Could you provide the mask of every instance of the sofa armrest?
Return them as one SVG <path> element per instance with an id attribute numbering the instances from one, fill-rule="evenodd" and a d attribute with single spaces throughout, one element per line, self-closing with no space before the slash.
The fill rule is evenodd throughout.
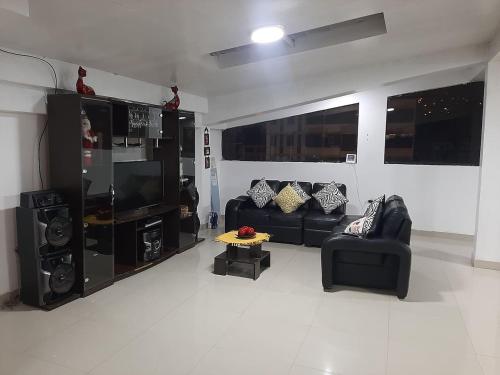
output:
<path id="1" fill-rule="evenodd" d="M 238 229 L 238 210 L 251 198 L 248 196 L 240 196 L 236 198 L 229 200 L 226 205 L 225 212 L 225 231 L 227 232 Z"/>

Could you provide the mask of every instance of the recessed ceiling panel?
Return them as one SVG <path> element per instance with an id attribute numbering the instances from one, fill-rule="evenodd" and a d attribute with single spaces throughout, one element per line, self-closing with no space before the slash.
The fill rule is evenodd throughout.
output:
<path id="1" fill-rule="evenodd" d="M 288 35 L 284 40 L 275 43 L 259 45 L 260 44 L 251 44 L 209 53 L 216 58 L 220 68 L 225 68 L 237 66 L 272 58 L 289 55 L 314 49 L 326 47 L 388 33 L 383 12 L 375 14 L 342 22 L 300 32 Z"/>

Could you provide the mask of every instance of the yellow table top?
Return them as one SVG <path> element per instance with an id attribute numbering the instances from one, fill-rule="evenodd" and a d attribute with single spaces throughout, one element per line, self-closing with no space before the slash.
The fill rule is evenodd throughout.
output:
<path id="1" fill-rule="evenodd" d="M 256 237 L 249 239 L 243 239 L 237 238 L 237 231 L 231 231 L 218 236 L 215 239 L 215 241 L 222 242 L 229 245 L 235 245 L 235 246 L 239 245 L 248 246 L 259 245 L 266 241 L 269 241 L 270 235 L 266 233 L 256 233 Z"/>

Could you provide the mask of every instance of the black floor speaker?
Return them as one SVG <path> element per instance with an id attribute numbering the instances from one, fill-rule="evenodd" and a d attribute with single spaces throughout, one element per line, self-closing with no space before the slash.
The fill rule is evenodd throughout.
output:
<path id="1" fill-rule="evenodd" d="M 49 309 L 66 302 L 74 296 L 73 289 L 75 282 L 75 269 L 71 247 L 71 242 L 73 229 L 69 209 L 61 194 L 52 190 L 21 193 L 21 206 L 16 209 L 18 248 L 20 262 L 21 284 L 20 298 L 23 303 L 30 305 Z"/>

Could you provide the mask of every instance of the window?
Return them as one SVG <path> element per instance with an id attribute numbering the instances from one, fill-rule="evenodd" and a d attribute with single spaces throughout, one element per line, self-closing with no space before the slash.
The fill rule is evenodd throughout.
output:
<path id="1" fill-rule="evenodd" d="M 302 161 L 321 162 L 344 162 L 348 153 L 357 154 L 357 141 L 359 105 L 355 104 L 306 114 L 250 125 L 231 128 L 223 131 L 222 140 L 222 150 L 224 159 L 229 160 L 256 161 L 269 161 L 298 162 Z"/>
<path id="2" fill-rule="evenodd" d="M 484 91 L 484 82 L 475 82 L 466 84 L 390 97 L 387 102 L 386 140 L 385 147 L 385 163 L 408 164 L 461 165 L 479 166 L 481 141 Z"/>

